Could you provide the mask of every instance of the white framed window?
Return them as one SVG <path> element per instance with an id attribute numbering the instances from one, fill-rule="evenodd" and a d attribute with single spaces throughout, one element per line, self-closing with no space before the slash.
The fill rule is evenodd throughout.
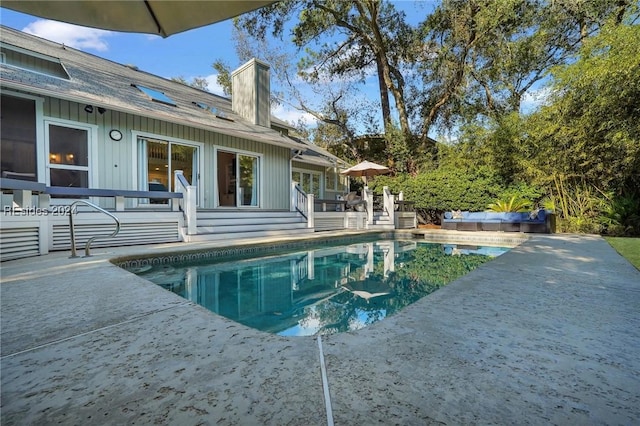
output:
<path id="1" fill-rule="evenodd" d="M 323 192 L 321 184 L 322 180 L 322 173 L 320 172 L 298 169 L 293 168 L 292 173 L 292 180 L 298 183 L 305 193 L 309 194 L 312 193 L 317 197 L 320 197 Z"/>
<path id="2" fill-rule="evenodd" d="M 3 90 L 1 97 L 1 104 L 2 118 L 0 122 L 0 156 L 2 177 L 23 180 L 35 181 L 46 184 L 46 161 L 44 135 L 43 106 L 44 100 L 39 97 Z"/>
<path id="3" fill-rule="evenodd" d="M 261 187 L 262 183 L 261 170 L 262 156 L 257 154 L 220 148 L 216 150 L 216 157 L 217 177 L 216 182 L 218 198 L 217 203 L 218 207 L 260 207 L 261 203 Z"/>
<path id="4" fill-rule="evenodd" d="M 47 170 L 46 177 L 46 185 L 51 186 L 91 188 L 97 180 L 97 170 L 94 158 L 97 152 L 96 142 L 97 138 L 97 126 L 57 119 L 45 119 L 45 151 L 47 155 L 46 166 Z"/>

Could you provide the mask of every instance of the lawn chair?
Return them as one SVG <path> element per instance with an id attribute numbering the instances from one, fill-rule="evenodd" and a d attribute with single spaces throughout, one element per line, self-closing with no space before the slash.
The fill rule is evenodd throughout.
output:
<path id="1" fill-rule="evenodd" d="M 343 198 L 346 203 L 346 209 L 356 211 L 354 210 L 363 211 L 358 208 L 361 205 L 365 212 L 367 210 L 366 201 L 354 191 L 352 191 L 344 196 Z"/>

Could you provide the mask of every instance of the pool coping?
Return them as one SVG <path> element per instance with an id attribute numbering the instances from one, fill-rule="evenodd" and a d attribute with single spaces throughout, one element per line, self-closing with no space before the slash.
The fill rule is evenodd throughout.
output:
<path id="1" fill-rule="evenodd" d="M 138 268 L 148 265 L 163 265 L 167 264 L 212 261 L 224 261 L 238 257 L 255 256 L 261 256 L 310 247 L 330 246 L 350 243 L 364 241 L 377 238 L 384 239 L 423 239 L 430 242 L 456 244 L 482 243 L 487 245 L 515 247 L 528 239 L 526 234 L 509 235 L 491 232 L 474 235 L 456 231 L 451 232 L 399 231 L 373 231 L 371 232 L 328 236 L 320 234 L 310 237 L 306 236 L 301 238 L 263 242 L 246 242 L 225 247 L 218 247 L 178 250 L 163 250 L 162 253 L 132 254 L 110 258 L 110 262 L 119 267 L 129 270 Z"/>
<path id="2" fill-rule="evenodd" d="M 192 250 L 206 245 L 181 246 L 169 245 L 121 248 L 95 254 L 93 259 L 66 259 L 67 252 L 40 258 L 2 263 L 2 291 L 2 424 L 49 423 L 117 424 L 121 423 L 328 424 L 320 371 L 320 355 L 325 359 L 332 414 L 336 423 L 362 424 L 509 423 L 516 418 L 528 423 L 637 423 L 640 417 L 640 362 L 634 354 L 640 349 L 640 273 L 598 236 L 530 235 L 521 245 L 381 322 L 358 331 L 323 337 L 321 355 L 315 338 L 283 337 L 258 332 L 217 316 L 111 264 L 111 258 Z"/>

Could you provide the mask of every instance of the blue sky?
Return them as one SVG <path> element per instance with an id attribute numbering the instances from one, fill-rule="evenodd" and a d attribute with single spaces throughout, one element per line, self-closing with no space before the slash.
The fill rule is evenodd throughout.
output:
<path id="1" fill-rule="evenodd" d="M 241 65 L 237 57 L 232 39 L 232 21 L 229 20 L 178 34 L 164 39 L 159 36 L 140 34 L 106 31 L 72 25 L 44 19 L 0 8 L 0 21 L 3 25 L 61 43 L 119 63 L 135 65 L 142 70 L 167 78 L 181 76 L 189 80 L 195 77 L 206 77 L 209 83 L 209 90 L 218 94 L 223 94 L 217 85 L 215 71 L 211 66 L 214 61 L 221 59 L 233 68 Z M 435 0 L 409 1 L 394 1 L 395 7 L 406 11 L 409 22 L 414 23 L 422 20 L 440 2 Z M 294 123 L 300 118 L 305 118 L 308 124 L 314 123 L 310 116 L 284 104 L 276 107 L 272 112 L 278 117 Z M 377 83 L 372 78 L 360 95 L 377 101 Z M 530 96 L 524 102 L 536 103 L 534 97 Z"/>
<path id="2" fill-rule="evenodd" d="M 164 39 L 159 36 L 140 34 L 105 31 L 57 22 L 0 8 L 0 21 L 3 25 L 39 36 L 119 63 L 135 65 L 142 70 L 167 78 L 181 76 L 189 80 L 195 77 L 206 77 L 209 84 L 209 90 L 222 95 L 222 90 L 217 86 L 215 70 L 211 66 L 214 61 L 221 59 L 232 68 L 241 65 L 237 57 L 232 39 L 232 21 L 229 20 L 174 35 Z M 434 0 L 411 1 L 394 1 L 398 8 L 406 10 L 411 20 L 420 21 L 439 2 Z M 294 123 L 300 118 L 306 118 L 307 123 L 313 124 L 310 116 L 284 104 L 276 107 L 273 112 L 277 117 Z M 377 99 L 376 82 L 372 81 L 370 95 L 372 99 Z M 368 96 L 368 90 L 365 86 L 362 96 Z"/>

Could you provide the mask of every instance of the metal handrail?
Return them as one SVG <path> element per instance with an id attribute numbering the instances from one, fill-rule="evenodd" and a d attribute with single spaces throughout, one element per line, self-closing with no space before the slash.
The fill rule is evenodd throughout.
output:
<path id="1" fill-rule="evenodd" d="M 83 200 L 77 200 L 70 205 L 69 212 L 69 224 L 70 228 L 71 248 L 71 254 L 70 258 L 74 258 L 78 257 L 76 253 L 75 234 L 73 215 L 77 204 L 81 203 L 94 208 L 103 213 L 104 213 L 114 219 L 116 223 L 116 228 L 114 232 L 107 237 L 114 237 L 119 233 L 121 225 L 119 219 L 114 215 L 102 208 L 90 202 Z M 94 236 L 89 239 L 86 244 L 85 249 L 85 257 L 90 257 L 90 244 L 99 236 Z"/>

